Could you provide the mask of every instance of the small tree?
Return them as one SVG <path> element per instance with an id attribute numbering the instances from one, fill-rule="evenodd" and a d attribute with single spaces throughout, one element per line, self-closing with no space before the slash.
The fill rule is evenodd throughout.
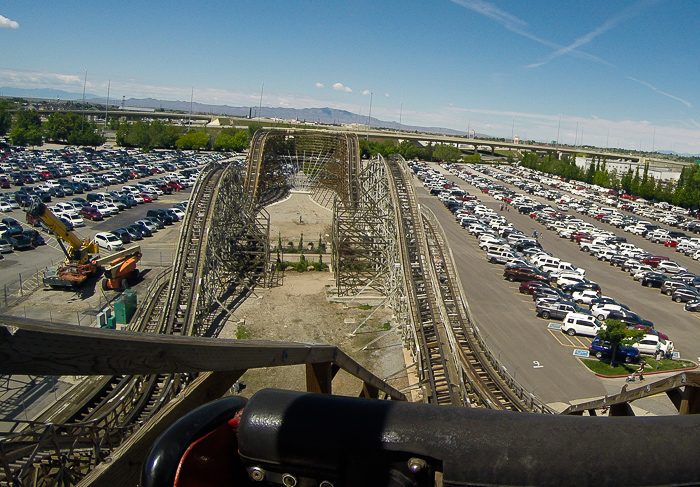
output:
<path id="1" fill-rule="evenodd" d="M 303 252 L 303 233 L 302 231 L 300 238 L 297 250 L 300 252 Z"/>
<path id="2" fill-rule="evenodd" d="M 626 324 L 619 320 L 610 319 L 605 321 L 605 326 L 600 331 L 598 336 L 604 340 L 609 342 L 611 347 L 611 359 L 610 364 L 614 368 L 615 358 L 617 348 L 620 344 L 629 345 L 641 339 L 646 334 L 645 330 L 629 329 Z"/>

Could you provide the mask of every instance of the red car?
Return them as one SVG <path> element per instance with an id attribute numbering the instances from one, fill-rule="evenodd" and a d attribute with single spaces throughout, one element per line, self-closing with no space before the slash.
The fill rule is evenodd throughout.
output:
<path id="1" fill-rule="evenodd" d="M 663 244 L 667 247 L 675 248 L 678 244 L 678 241 L 676 240 L 668 240 Z"/>
<path id="2" fill-rule="evenodd" d="M 11 188 L 11 184 L 9 180 L 4 176 L 0 176 L 0 188 L 5 189 L 9 189 Z"/>
<path id="3" fill-rule="evenodd" d="M 650 256 L 643 259 L 642 258 L 642 263 L 643 263 L 650 266 L 654 268 L 658 267 L 660 261 L 664 260 L 668 262 L 669 258 L 664 256 Z"/>
<path id="4" fill-rule="evenodd" d="M 140 195 L 144 201 L 144 203 L 148 203 L 152 202 L 152 200 L 150 196 L 144 193 L 145 194 L 140 194 Z"/>
<path id="5" fill-rule="evenodd" d="M 97 210 L 89 206 L 85 206 L 80 210 L 79 214 L 84 218 L 88 219 L 92 221 L 98 221 L 103 220 L 103 215 Z"/>
<path id="6" fill-rule="evenodd" d="M 538 289 L 542 287 L 547 287 L 547 284 L 541 281 L 525 281 L 520 284 L 519 289 L 520 293 L 532 295 Z"/>

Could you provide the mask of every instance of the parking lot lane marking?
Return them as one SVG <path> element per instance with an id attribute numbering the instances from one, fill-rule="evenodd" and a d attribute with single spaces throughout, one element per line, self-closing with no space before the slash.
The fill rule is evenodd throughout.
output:
<path id="1" fill-rule="evenodd" d="M 569 344 L 566 343 L 561 340 L 560 337 L 564 337 L 567 336 L 563 334 L 560 332 L 561 331 L 548 329 L 549 333 L 555 338 L 560 345 L 568 347 L 573 347 L 573 345 L 569 343 Z"/>

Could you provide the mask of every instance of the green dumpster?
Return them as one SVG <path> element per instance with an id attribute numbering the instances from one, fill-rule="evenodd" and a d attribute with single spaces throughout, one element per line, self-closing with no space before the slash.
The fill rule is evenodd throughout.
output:
<path id="1" fill-rule="evenodd" d="M 128 324 L 135 312 L 137 307 L 136 291 L 127 288 L 115 301 L 114 304 L 114 315 L 118 324 Z"/>

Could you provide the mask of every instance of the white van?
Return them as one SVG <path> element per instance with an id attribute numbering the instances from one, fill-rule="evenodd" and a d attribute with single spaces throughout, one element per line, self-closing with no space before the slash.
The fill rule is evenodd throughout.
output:
<path id="1" fill-rule="evenodd" d="M 573 312 L 569 312 L 564 319 L 560 330 L 570 336 L 579 335 L 585 335 L 594 337 L 598 335 L 602 325 L 594 316 L 588 314 Z"/>

